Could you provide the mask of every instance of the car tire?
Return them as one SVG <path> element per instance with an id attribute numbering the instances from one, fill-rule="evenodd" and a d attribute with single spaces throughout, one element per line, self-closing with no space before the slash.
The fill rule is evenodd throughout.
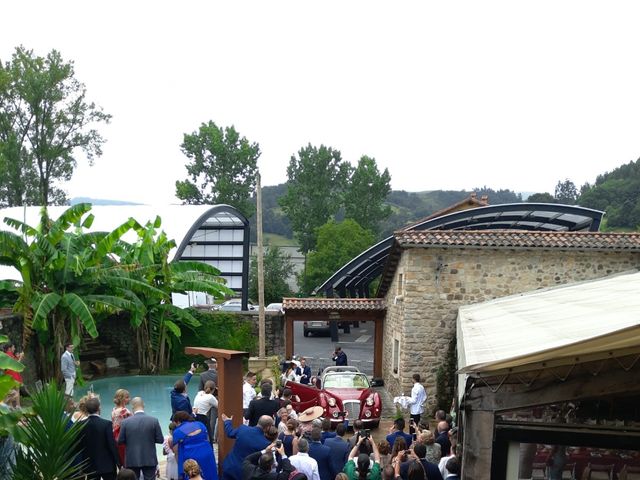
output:
<path id="1" fill-rule="evenodd" d="M 303 332 L 304 337 L 308 337 L 309 335 L 309 331 L 305 330 Z"/>

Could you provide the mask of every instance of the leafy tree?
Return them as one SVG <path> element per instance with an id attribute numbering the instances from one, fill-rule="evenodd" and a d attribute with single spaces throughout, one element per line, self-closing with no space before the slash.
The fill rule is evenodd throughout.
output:
<path id="1" fill-rule="evenodd" d="M 353 219 L 364 228 L 374 232 L 378 231 L 380 223 L 391 214 L 391 208 L 384 203 L 391 190 L 390 183 L 391 178 L 387 168 L 380 174 L 375 159 L 362 155 L 357 166 L 351 174 L 344 198 L 345 217 Z"/>
<path id="2" fill-rule="evenodd" d="M 342 205 L 345 186 L 350 170 L 349 165 L 343 162 L 339 151 L 323 145 L 317 147 L 310 145 L 299 149 L 298 156 L 292 156 L 287 169 L 288 185 L 286 194 L 280 198 L 280 204 L 291 223 L 294 234 L 300 245 L 300 249 L 305 255 L 316 247 L 316 229 L 324 224 L 336 214 Z"/>
<path id="3" fill-rule="evenodd" d="M 12 298 L 15 312 L 23 316 L 25 342 L 29 342 L 34 331 L 38 334 L 37 348 L 39 376 L 48 380 L 59 372 L 59 359 L 65 343 L 70 340 L 77 345 L 84 331 L 94 338 L 98 336 L 95 316 L 124 310 L 136 311 L 140 304 L 135 292 L 156 291 L 153 286 L 130 277 L 128 269 L 120 268 L 113 252 L 122 235 L 131 229 L 136 222 L 130 219 L 111 232 L 83 233 L 81 228 L 91 226 L 94 217 L 90 214 L 91 204 L 78 204 L 65 210 L 59 218 L 53 221 L 48 217 L 46 207 L 43 207 L 39 226 L 33 227 L 14 219 L 5 218 L 5 223 L 18 230 L 20 234 L 0 230 L 0 264 L 15 267 L 21 274 L 23 281 L 0 281 L 0 294 L 6 298 Z"/>
<path id="4" fill-rule="evenodd" d="M 556 203 L 572 205 L 576 203 L 578 196 L 578 192 L 576 187 L 574 183 L 568 179 L 563 180 L 565 181 L 558 181 L 555 190 L 555 195 Z"/>
<path id="5" fill-rule="evenodd" d="M 155 372 L 164 370 L 168 367 L 173 344 L 179 342 L 183 328 L 195 328 L 200 326 L 200 322 L 186 309 L 179 308 L 171 303 L 171 293 L 204 292 L 216 298 L 222 298 L 226 295 L 232 295 L 233 291 L 226 287 L 218 269 L 203 262 L 191 261 L 168 261 L 170 251 L 177 246 L 175 241 L 168 238 L 163 231 L 157 232 L 161 225 L 161 220 L 158 216 L 154 222 L 149 222 L 143 227 L 137 224 L 138 241 L 133 244 L 121 244 L 119 254 L 121 260 L 131 271 L 131 276 L 139 282 L 153 286 L 153 289 L 144 289 L 136 291 L 137 307 L 132 313 L 131 320 L 136 333 L 140 369 L 144 372 Z"/>
<path id="6" fill-rule="evenodd" d="M 358 223 L 351 219 L 347 219 L 340 223 L 331 220 L 317 230 L 318 241 L 316 250 L 309 252 L 306 271 L 301 278 L 301 289 L 304 294 L 308 294 L 325 281 L 336 271 L 359 254 L 375 243 L 375 237 L 372 232 L 361 227 Z"/>
<path id="7" fill-rule="evenodd" d="M 547 192 L 543 192 L 545 193 L 536 193 L 529 196 L 526 201 L 528 202 L 535 203 L 557 203 L 556 198 L 549 193 Z"/>
<path id="8" fill-rule="evenodd" d="M 65 62 L 58 51 L 53 50 L 44 57 L 34 56 L 33 51 L 18 46 L 11 60 L 0 66 L 0 178 L 4 187 L 0 190 L 2 203 L 9 206 L 31 204 L 61 204 L 66 200 L 64 192 L 55 186 L 56 182 L 69 180 L 76 166 L 78 151 L 83 151 L 91 165 L 95 156 L 100 156 L 104 139 L 93 126 L 101 122 L 107 122 L 112 118 L 92 102 L 86 101 L 86 87 L 76 79 L 72 62 Z"/>
<path id="9" fill-rule="evenodd" d="M 256 186 L 257 162 L 261 152 L 258 144 L 249 142 L 245 137 L 241 137 L 234 127 L 219 127 L 212 121 L 201 125 L 198 131 L 184 135 L 184 140 L 181 146 L 183 152 L 191 162 L 186 166 L 190 178 L 183 181 L 176 181 L 176 196 L 188 204 L 229 204 L 235 207 L 248 217 L 253 213 L 254 207 L 251 202 L 250 197 Z"/>
<path id="10" fill-rule="evenodd" d="M 264 262 L 264 298 L 265 304 L 281 302 L 283 297 L 291 296 L 292 292 L 286 280 L 293 274 L 294 268 L 290 255 L 284 253 L 279 247 L 273 246 L 266 248 L 263 260 Z M 254 299 L 258 298 L 257 256 L 253 256 L 251 262 L 249 278 L 249 296 Z"/>

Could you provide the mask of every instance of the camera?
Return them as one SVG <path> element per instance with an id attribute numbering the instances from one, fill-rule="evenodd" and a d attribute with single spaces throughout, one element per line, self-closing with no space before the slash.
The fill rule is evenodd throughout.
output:
<path id="1" fill-rule="evenodd" d="M 370 438 L 371 433 L 370 430 L 366 429 L 368 430 L 360 430 L 359 433 L 360 437 L 367 439 Z"/>
<path id="2" fill-rule="evenodd" d="M 275 443 L 275 447 L 278 449 L 282 447 L 282 440 L 278 439 Z"/>

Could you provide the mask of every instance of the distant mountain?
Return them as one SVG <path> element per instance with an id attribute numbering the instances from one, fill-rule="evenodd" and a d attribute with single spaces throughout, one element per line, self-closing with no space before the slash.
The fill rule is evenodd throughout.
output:
<path id="1" fill-rule="evenodd" d="M 75 205 L 81 203 L 90 203 L 94 205 L 143 205 L 140 203 L 133 202 L 127 201 L 116 200 L 104 199 L 95 199 L 87 197 L 75 197 L 70 200 L 70 205 Z"/>

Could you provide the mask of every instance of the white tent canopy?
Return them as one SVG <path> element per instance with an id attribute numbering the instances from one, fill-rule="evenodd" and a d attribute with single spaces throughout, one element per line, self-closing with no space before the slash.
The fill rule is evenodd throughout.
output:
<path id="1" fill-rule="evenodd" d="M 542 363 L 563 359 L 573 362 L 586 361 L 599 355 L 610 355 L 612 351 L 625 352 L 640 351 L 640 273 L 634 271 L 597 280 L 561 286 L 493 300 L 483 303 L 459 308 L 457 323 L 459 374 L 482 374 L 486 375 L 512 368 L 526 369 Z"/>

